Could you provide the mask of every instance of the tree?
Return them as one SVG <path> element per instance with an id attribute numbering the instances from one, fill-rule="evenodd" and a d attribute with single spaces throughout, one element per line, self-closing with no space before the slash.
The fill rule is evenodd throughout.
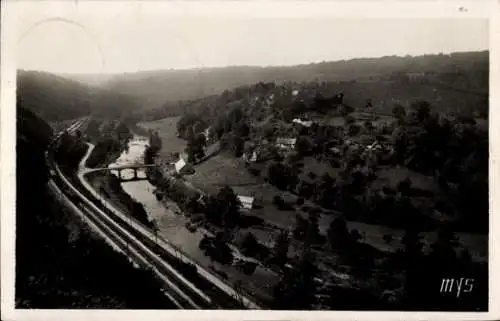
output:
<path id="1" fill-rule="evenodd" d="M 237 137 L 239 137 L 243 138 L 248 136 L 250 132 L 250 128 L 248 124 L 246 122 L 242 121 L 236 125 L 236 128 L 235 133 Z"/>
<path id="2" fill-rule="evenodd" d="M 346 126 L 347 125 L 355 123 L 355 118 L 353 116 L 347 115 L 344 118 Z"/>
<path id="3" fill-rule="evenodd" d="M 216 199 L 218 203 L 218 209 L 220 212 L 223 224 L 227 227 L 232 227 L 236 225 L 238 221 L 240 213 L 239 212 L 240 202 L 233 190 L 229 186 L 225 186 L 220 189 L 216 196 Z"/>
<path id="4" fill-rule="evenodd" d="M 364 127 L 365 131 L 369 134 L 373 134 L 372 133 L 375 128 L 375 127 L 371 121 L 370 120 L 366 120 L 364 123 Z"/>
<path id="5" fill-rule="evenodd" d="M 305 238 L 307 231 L 308 227 L 308 223 L 306 219 L 304 219 L 301 215 L 297 214 L 296 217 L 296 224 L 295 228 L 293 232 L 293 237 L 297 240 L 303 241 Z"/>
<path id="6" fill-rule="evenodd" d="M 154 157 L 155 155 L 150 146 L 147 146 L 144 152 L 144 162 L 146 165 L 155 163 L 154 162 Z"/>
<path id="7" fill-rule="evenodd" d="M 361 130 L 361 127 L 358 125 L 354 123 L 352 123 L 348 125 L 348 132 L 350 136 L 355 136 L 359 134 Z"/>
<path id="8" fill-rule="evenodd" d="M 116 128 L 115 130 L 116 130 L 119 140 L 125 139 L 124 140 L 131 138 L 131 134 L 130 130 L 125 123 L 121 122 L 120 122 Z"/>
<path id="9" fill-rule="evenodd" d="M 406 178 L 398 183 L 398 192 L 405 196 L 409 196 L 409 194 L 411 190 L 412 182 L 410 178 L 408 177 L 406 177 Z"/>
<path id="10" fill-rule="evenodd" d="M 299 115 L 307 111 L 307 107 L 304 102 L 303 102 L 299 100 L 295 100 L 290 107 L 293 114 L 295 115 Z"/>
<path id="11" fill-rule="evenodd" d="M 206 144 L 205 136 L 202 134 L 199 134 L 190 136 L 189 135 L 186 151 L 188 155 L 188 161 L 191 162 L 196 162 L 196 160 L 204 157 L 205 156 L 204 147 Z"/>
<path id="12" fill-rule="evenodd" d="M 317 201 L 318 201 L 320 205 L 326 208 L 330 208 L 334 205 L 335 199 L 337 193 L 336 186 L 336 182 L 328 173 L 324 173 L 321 178 L 321 180 L 317 189 L 318 189 Z"/>
<path id="13" fill-rule="evenodd" d="M 408 224 L 402 240 L 403 250 L 401 254 L 402 258 L 402 266 L 405 273 L 405 278 L 406 284 L 405 289 L 410 305 L 412 301 L 418 299 L 422 283 L 422 274 L 423 270 L 422 261 L 422 245 L 419 232 L 412 225 Z"/>
<path id="14" fill-rule="evenodd" d="M 234 137 L 233 138 L 233 143 L 234 153 L 235 157 L 240 157 L 243 155 L 244 147 L 244 141 L 241 137 L 237 136 L 236 136 Z"/>
<path id="15" fill-rule="evenodd" d="M 316 302 L 316 288 L 315 277 L 317 276 L 318 270 L 315 264 L 315 254 L 309 250 L 305 250 L 301 255 L 296 267 L 289 270 L 286 270 L 281 279 L 274 289 L 274 308 L 279 309 L 304 310 L 311 309 L 312 305 Z"/>
<path id="16" fill-rule="evenodd" d="M 230 132 L 232 128 L 232 124 L 228 117 L 225 115 L 220 115 L 215 121 L 213 127 L 212 125 L 212 130 L 214 133 L 216 138 L 219 139 L 223 136 L 223 134 Z"/>
<path id="17" fill-rule="evenodd" d="M 273 250 L 274 254 L 274 261 L 276 265 L 283 269 L 288 260 L 289 240 L 288 232 L 284 230 L 282 230 L 278 235 L 275 241 Z"/>
<path id="18" fill-rule="evenodd" d="M 395 104 L 392 109 L 392 113 L 395 118 L 400 121 L 404 119 L 406 115 L 406 110 L 404 106 L 400 104 Z"/>
<path id="19" fill-rule="evenodd" d="M 177 124 L 177 131 L 180 137 L 185 139 L 186 138 L 188 133 L 192 131 L 194 123 L 203 122 L 203 121 L 198 115 L 190 114 L 186 114 L 185 116 L 181 117 Z"/>
<path id="20" fill-rule="evenodd" d="M 297 140 L 296 142 L 295 149 L 299 154 L 301 156 L 305 156 L 309 155 L 313 147 L 313 144 L 309 138 L 305 136 L 300 136 Z"/>
<path id="21" fill-rule="evenodd" d="M 275 195 L 273 198 L 273 203 L 276 207 L 280 209 L 284 207 L 285 203 L 285 202 L 281 196 L 279 195 Z"/>
<path id="22" fill-rule="evenodd" d="M 260 245 L 256 238 L 252 233 L 248 232 L 245 236 L 241 244 L 241 249 L 243 254 L 250 256 L 255 256 L 259 249 L 259 245 Z"/>
<path id="23" fill-rule="evenodd" d="M 294 177 L 292 172 L 290 168 L 279 162 L 274 162 L 269 165 L 268 169 L 267 176 L 269 183 L 275 186 L 280 189 L 285 190 L 291 185 L 293 185 L 296 181 L 296 176 Z"/>
<path id="24" fill-rule="evenodd" d="M 350 240 L 352 243 L 356 243 L 360 241 L 363 237 L 358 230 L 354 229 L 350 231 Z"/>
<path id="25" fill-rule="evenodd" d="M 412 103 L 411 107 L 413 111 L 412 116 L 413 116 L 413 120 L 421 124 L 429 118 L 431 114 L 431 108 L 429 102 L 428 102 L 424 100 L 418 100 L 413 103 Z"/>
<path id="26" fill-rule="evenodd" d="M 457 246 L 457 239 L 450 225 L 446 227 L 442 228 L 438 231 L 437 239 L 431 246 L 432 250 L 430 254 L 430 257 L 433 263 L 433 264 L 437 264 L 436 267 L 442 273 L 452 273 L 456 266 L 455 267 L 457 256 L 454 248 Z"/>
<path id="27" fill-rule="evenodd" d="M 339 216 L 332 221 L 327 232 L 328 242 L 329 240 L 330 246 L 334 249 L 341 249 L 345 247 L 349 240 L 349 232 L 347 228 L 346 220 L 341 216 Z"/>
<path id="28" fill-rule="evenodd" d="M 323 238 L 320 233 L 319 230 L 319 218 L 318 214 L 314 212 L 310 212 L 308 217 L 306 234 L 305 235 L 304 246 L 308 247 L 315 244 L 320 244 L 323 242 Z"/>

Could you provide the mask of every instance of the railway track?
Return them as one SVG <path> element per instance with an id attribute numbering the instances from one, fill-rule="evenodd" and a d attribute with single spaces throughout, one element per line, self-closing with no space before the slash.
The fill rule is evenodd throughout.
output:
<path id="1" fill-rule="evenodd" d="M 135 230 L 124 221 L 98 208 L 92 200 L 84 196 L 64 174 L 54 160 L 48 150 L 45 157 L 52 176 L 51 188 L 66 205 L 83 218 L 90 227 L 116 249 L 126 255 L 136 265 L 150 270 L 163 285 L 167 297 L 180 309 L 206 309 L 229 308 L 254 308 L 258 306 L 249 306 L 241 303 L 241 297 L 230 295 L 228 289 L 221 288 L 220 284 L 216 286 L 207 280 L 200 282 L 206 286 L 194 285 L 196 277 L 192 282 L 185 277 L 179 267 L 175 268 L 171 263 L 177 263 L 175 258 L 165 259 L 165 254 L 159 255 L 157 244 L 151 244 L 151 240 Z M 80 120 L 71 126 L 66 132 L 75 132 L 81 125 L 85 124 L 85 120 Z M 198 275 L 198 280 L 203 279 L 205 274 Z M 56 136 L 55 142 L 61 137 L 61 133 Z M 206 272 L 198 268 L 196 273 Z"/>
<path id="2" fill-rule="evenodd" d="M 81 214 L 88 222 L 92 224 L 94 229 L 98 229 L 98 233 L 105 237 L 108 242 L 125 253 L 134 264 L 152 271 L 158 279 L 162 281 L 166 290 L 166 294 L 177 307 L 184 309 L 203 309 L 214 308 L 212 300 L 192 283 L 181 275 L 170 265 L 161 259 L 152 251 L 110 218 L 83 201 L 72 191 L 72 187 L 67 179 L 54 162 L 51 167 L 55 172 L 55 176 L 53 176 L 53 183 L 57 190 L 60 198 L 74 211 Z"/>

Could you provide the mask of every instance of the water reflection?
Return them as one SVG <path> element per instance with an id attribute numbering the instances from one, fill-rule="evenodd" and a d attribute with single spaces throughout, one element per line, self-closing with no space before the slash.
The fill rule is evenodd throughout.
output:
<path id="1" fill-rule="evenodd" d="M 154 222 L 158 229 L 158 236 L 168 241 L 181 248 L 185 254 L 205 267 L 214 266 L 219 269 L 230 275 L 233 281 L 245 281 L 246 287 L 256 294 L 266 289 L 276 282 L 276 275 L 272 272 L 260 266 L 256 268 L 252 276 L 245 275 L 235 268 L 228 266 L 222 266 L 213 261 L 200 250 L 198 246 L 205 233 L 202 229 L 198 229 L 192 232 L 185 227 L 188 221 L 184 215 L 180 214 L 180 210 L 175 203 L 165 200 L 161 203 L 152 192 L 157 188 L 146 180 L 141 181 L 121 182 L 122 189 L 134 199 L 143 205 L 150 220 Z M 129 149 L 122 154 L 112 166 L 120 166 L 132 164 L 142 163 L 143 154 L 148 142 L 139 136 L 134 136 L 134 138 L 129 144 Z M 123 170 L 121 175 L 125 179 L 134 175 L 133 170 L 131 172 Z M 145 178 L 145 171 L 142 169 L 137 171 L 140 176 Z"/>

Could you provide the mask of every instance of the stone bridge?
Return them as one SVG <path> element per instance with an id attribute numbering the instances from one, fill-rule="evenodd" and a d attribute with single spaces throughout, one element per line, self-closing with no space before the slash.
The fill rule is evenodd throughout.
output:
<path id="1" fill-rule="evenodd" d="M 118 176 L 121 181 L 130 181 L 145 180 L 148 178 L 144 177 L 139 177 L 138 174 L 138 170 L 143 169 L 155 167 L 164 167 L 169 165 L 167 164 L 129 164 L 131 165 L 115 166 L 106 167 L 98 168 L 94 168 L 87 171 L 87 173 L 97 172 L 112 171 L 116 171 L 118 172 Z M 134 174 L 132 178 L 128 179 L 124 179 L 122 176 L 122 171 L 124 170 L 133 170 Z"/>

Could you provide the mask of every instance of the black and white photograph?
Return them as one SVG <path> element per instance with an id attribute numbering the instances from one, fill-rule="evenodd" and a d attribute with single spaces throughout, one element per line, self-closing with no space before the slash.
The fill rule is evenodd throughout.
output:
<path id="1" fill-rule="evenodd" d="M 475 317 L 486 320 L 492 310 L 492 209 L 490 175 L 491 66 L 492 20 L 487 0 L 476 6 L 438 6 L 446 13 L 439 17 L 427 3 L 429 15 L 374 14 L 376 7 L 352 4 L 330 15 L 317 9 L 289 11 L 298 3 L 277 2 L 273 8 L 262 2 L 247 6 L 233 2 L 226 14 L 220 5 L 197 10 L 196 1 L 175 5 L 162 1 L 7 1 L 1 7 L 16 29 L 9 41 L 9 81 L 2 61 L 2 97 L 10 87 L 12 104 L 2 106 L 2 231 L 11 235 L 12 251 L 7 256 L 2 245 L 2 289 L 12 283 L 10 312 L 44 310 L 86 311 L 97 310 L 176 311 L 180 310 L 289 311 L 288 317 L 298 316 L 294 311 L 481 312 Z M 12 281 L 6 282 L 4 260 L 11 260 Z"/>

